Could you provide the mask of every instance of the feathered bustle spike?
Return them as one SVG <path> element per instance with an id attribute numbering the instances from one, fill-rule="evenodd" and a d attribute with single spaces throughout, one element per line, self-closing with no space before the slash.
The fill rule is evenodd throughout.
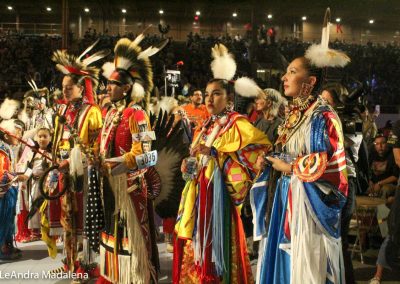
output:
<path id="1" fill-rule="evenodd" d="M 87 58 L 85 58 L 82 62 L 83 64 L 87 66 L 109 55 L 111 51 L 109 49 L 105 49 L 100 51 L 99 51 L 95 53 Z"/>
<path id="2" fill-rule="evenodd" d="M 33 91 L 35 91 L 35 89 L 31 82 L 28 80 L 27 82 Z"/>
<path id="3" fill-rule="evenodd" d="M 82 57 L 95 47 L 100 40 L 100 38 L 96 40 L 92 45 L 87 48 L 86 49 L 76 60 L 76 62 L 77 62 L 81 61 Z"/>
<path id="4" fill-rule="evenodd" d="M 38 88 L 36 83 L 32 78 L 31 80 L 33 87 L 33 89 L 36 93 L 38 90 Z"/>
<path id="5" fill-rule="evenodd" d="M 154 55 L 160 51 L 168 44 L 169 40 L 167 39 L 163 41 L 156 46 L 152 46 L 141 52 L 138 57 L 138 60 L 145 58 L 148 58 Z"/>
<path id="6" fill-rule="evenodd" d="M 142 33 L 138 35 L 134 40 L 133 42 L 132 40 L 132 44 L 137 45 L 139 45 L 141 42 L 145 37 L 144 33 Z"/>

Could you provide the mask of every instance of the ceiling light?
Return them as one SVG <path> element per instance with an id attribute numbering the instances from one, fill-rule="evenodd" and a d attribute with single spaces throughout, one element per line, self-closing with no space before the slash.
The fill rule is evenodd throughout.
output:
<path id="1" fill-rule="evenodd" d="M 88 12 L 89 14 L 90 10 L 89 8 L 85 8 L 84 10 L 87 14 Z"/>
<path id="2" fill-rule="evenodd" d="M 268 19 L 272 19 L 272 14 L 268 14 L 267 17 Z"/>
<path id="3" fill-rule="evenodd" d="M 200 16 L 201 12 L 200 11 L 196 11 L 195 15 L 196 14 L 198 16 Z"/>
<path id="4" fill-rule="evenodd" d="M 125 14 L 127 11 L 127 10 L 123 8 L 121 11 L 121 12 Z"/>
<path id="5" fill-rule="evenodd" d="M 164 12 L 161 8 L 161 10 L 159 10 L 159 14 L 162 14 L 160 15 L 164 14 Z"/>
<path id="6" fill-rule="evenodd" d="M 374 19 L 370 19 L 369 22 L 369 24 L 374 24 Z"/>
<path id="7" fill-rule="evenodd" d="M 48 12 L 52 11 L 52 8 L 51 7 L 47 7 L 46 9 Z"/>
<path id="8" fill-rule="evenodd" d="M 7 9 L 11 11 L 12 9 L 13 11 L 13 7 L 12 6 L 8 6 Z"/>
<path id="9" fill-rule="evenodd" d="M 336 18 L 336 22 L 338 23 L 341 22 L 341 18 Z"/>
<path id="10" fill-rule="evenodd" d="M 236 12 L 232 14 L 233 17 L 237 17 L 237 13 Z"/>
<path id="11" fill-rule="evenodd" d="M 306 21 L 307 19 L 306 15 L 305 17 L 304 15 L 302 18 L 303 21 Z"/>

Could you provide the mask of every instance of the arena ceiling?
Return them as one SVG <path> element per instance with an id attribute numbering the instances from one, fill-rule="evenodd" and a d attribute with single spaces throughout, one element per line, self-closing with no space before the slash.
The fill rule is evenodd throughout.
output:
<path id="1" fill-rule="evenodd" d="M 191 1 L 175 0 L 165 1 L 93 0 L 80 1 L 76 0 L 68 0 L 70 9 L 70 17 L 89 15 L 93 18 L 108 19 L 120 18 L 122 14 L 121 10 L 126 9 L 125 17 L 129 17 L 139 20 L 160 18 L 159 9 L 164 11 L 162 18 L 166 20 L 177 19 L 189 20 L 193 19 L 197 10 L 201 12 L 200 21 L 211 22 L 234 20 L 250 23 L 253 10 L 258 21 L 268 21 L 278 23 L 291 23 L 295 21 L 300 21 L 302 16 L 307 16 L 307 20 L 314 21 L 322 21 L 323 14 L 326 7 L 331 7 L 333 18 L 340 17 L 343 23 L 362 25 L 368 25 L 369 19 L 375 19 L 374 24 L 395 29 L 400 29 L 400 0 L 394 0 L 272 0 L 251 1 L 225 0 Z M 61 22 L 62 0 L 0 0 L 0 22 L 14 22 L 18 13 L 21 22 Z M 84 8 L 90 8 L 89 13 L 84 12 Z M 237 18 L 232 17 L 233 12 L 237 12 Z M 268 14 L 272 14 L 272 19 L 267 19 Z M 46 7 L 51 7 L 52 11 L 46 11 Z M 8 6 L 12 6 L 12 10 L 8 10 Z"/>

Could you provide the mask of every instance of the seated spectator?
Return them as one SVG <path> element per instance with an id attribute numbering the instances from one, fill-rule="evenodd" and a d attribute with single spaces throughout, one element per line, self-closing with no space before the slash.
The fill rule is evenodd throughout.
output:
<path id="1" fill-rule="evenodd" d="M 384 268 L 392 270 L 397 267 L 396 262 L 398 258 L 400 250 L 400 191 L 396 189 L 395 195 L 388 198 L 387 204 L 390 208 L 390 212 L 388 218 L 388 226 L 389 232 L 380 248 L 376 265 L 376 269 L 374 277 L 370 280 L 369 284 L 380 284 L 383 277 Z M 393 146 L 393 152 L 391 151 L 397 166 L 400 166 L 400 121 L 397 121 L 393 128 L 390 139 L 390 142 Z"/>
<path id="2" fill-rule="evenodd" d="M 370 184 L 368 192 L 373 195 L 386 199 L 389 197 L 394 195 L 396 188 L 398 178 L 399 174 L 399 169 L 395 162 L 392 150 L 389 147 L 387 143 L 387 138 L 382 134 L 378 134 L 375 138 L 374 143 L 374 147 L 370 155 L 370 161 L 371 177 Z"/>

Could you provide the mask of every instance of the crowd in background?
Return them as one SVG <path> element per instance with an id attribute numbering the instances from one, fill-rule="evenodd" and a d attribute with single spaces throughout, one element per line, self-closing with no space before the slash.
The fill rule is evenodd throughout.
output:
<path id="1" fill-rule="evenodd" d="M 210 48 L 216 43 L 224 43 L 235 56 L 240 75 L 253 75 L 260 66 L 278 71 L 271 74 L 267 80 L 259 79 L 258 84 L 262 87 L 280 88 L 280 71 L 285 69 L 285 63 L 302 54 L 311 43 L 290 39 L 284 39 L 279 41 L 259 39 L 255 47 L 251 47 L 251 38 L 249 34 L 243 37 L 237 35 L 232 37 L 228 35 L 218 37 L 212 36 L 204 37 L 192 33 L 187 36 L 186 42 L 178 42 L 169 37 L 170 43 L 159 56 L 152 58 L 154 70 L 155 86 L 163 87 L 165 69 L 179 69 L 182 73 L 182 87 L 187 82 L 197 86 L 204 86 L 210 76 L 209 64 L 211 60 L 209 53 Z M 4 98 L 6 92 L 10 95 L 17 91 L 27 90 L 26 77 L 33 77 L 40 85 L 55 86 L 59 83 L 59 78 L 52 65 L 50 58 L 52 52 L 61 47 L 61 38 L 57 36 L 44 36 L 11 34 L 0 36 L 0 96 Z M 393 113 L 397 112 L 393 105 L 400 104 L 400 99 L 397 95 L 400 90 L 400 85 L 397 80 L 400 71 L 397 67 L 399 63 L 400 48 L 392 44 L 387 45 L 367 43 L 366 45 L 345 43 L 338 41 L 331 43 L 333 48 L 345 51 L 352 60 L 352 64 L 345 68 L 345 77 L 362 82 L 366 96 L 371 105 L 379 104 L 392 106 L 382 112 Z M 77 53 L 90 43 L 99 38 L 100 42 L 97 48 L 112 48 L 121 35 L 98 34 L 95 30 L 90 30 L 85 33 L 83 38 L 73 41 L 70 48 L 71 52 Z M 161 35 L 149 35 L 144 41 L 144 47 L 160 41 Z M 131 39 L 136 36 L 132 33 L 124 35 Z M 255 64 L 251 65 L 250 56 L 254 59 Z M 253 49 L 255 54 L 251 54 Z"/>

